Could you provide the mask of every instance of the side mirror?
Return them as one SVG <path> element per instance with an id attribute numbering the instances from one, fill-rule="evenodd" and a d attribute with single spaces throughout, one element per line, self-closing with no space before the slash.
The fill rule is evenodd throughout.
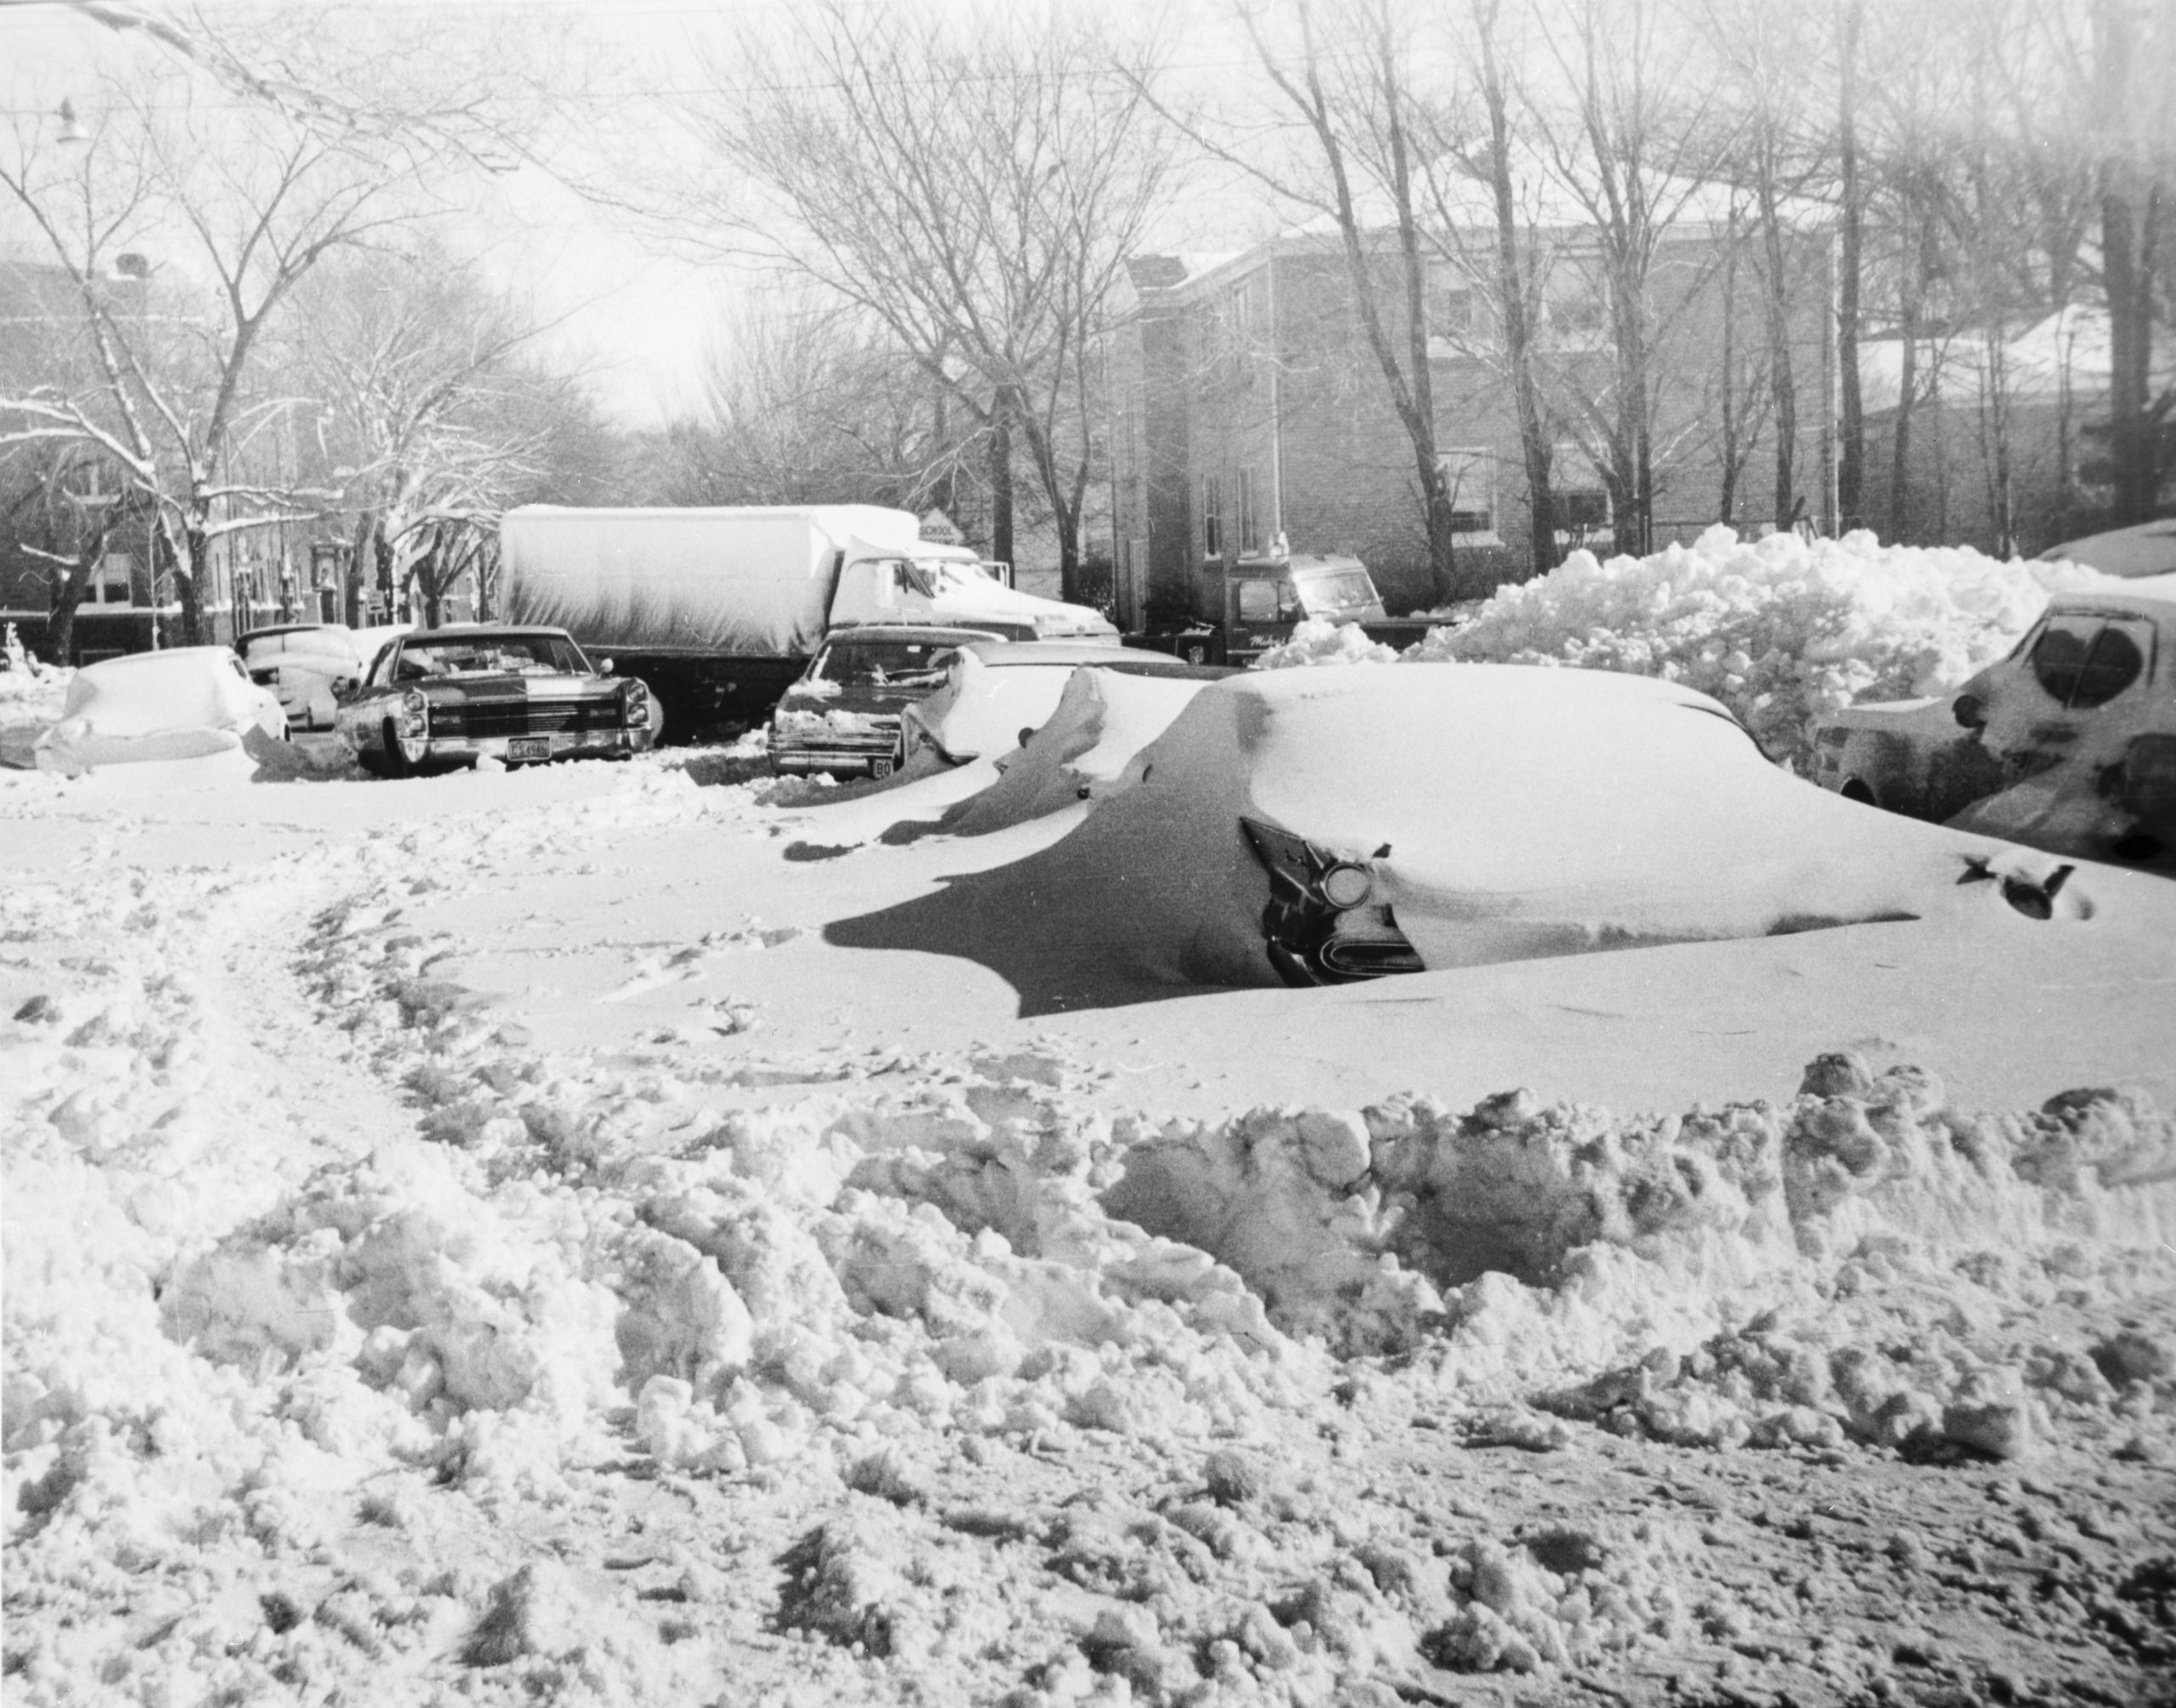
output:
<path id="1" fill-rule="evenodd" d="M 354 697 L 360 687 L 359 680 L 352 676 L 334 678 L 331 684 L 331 692 L 333 698 L 337 704 L 345 704 Z"/>
<path id="2" fill-rule="evenodd" d="M 615 664 L 613 659 L 607 657 L 596 660 L 598 674 L 608 676 L 615 674 Z"/>
<path id="3" fill-rule="evenodd" d="M 1980 697 L 1975 694 L 1966 693 L 1958 696 L 1952 704 L 1952 714 L 1956 722 L 1966 730 L 1976 731 L 1984 727 L 1986 721 L 1985 706 Z"/>

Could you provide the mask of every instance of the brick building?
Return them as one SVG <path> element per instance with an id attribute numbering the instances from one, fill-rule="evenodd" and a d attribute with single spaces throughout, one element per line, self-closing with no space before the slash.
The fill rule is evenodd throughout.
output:
<path id="1" fill-rule="evenodd" d="M 1345 257 L 1335 235 L 1301 231 L 1232 255 L 1137 257 L 1109 350 L 1112 552 L 1119 619 L 1128 627 L 1180 614 L 1193 568 L 1223 554 L 1266 551 L 1281 534 L 1294 551 L 1352 553 L 1368 565 L 1393 612 L 1431 603 L 1432 586 L 1415 458 L 1356 310 Z M 1726 469 L 1735 471 L 1733 517 L 1749 529 L 1774 518 L 1775 439 L 1758 274 L 1725 240 L 1725 227 L 1680 220 L 1662 246 L 1650 276 L 1648 308 L 1654 335 L 1653 542 L 1691 537 L 1722 516 Z M 1522 457 L 1488 295 L 1465 267 L 1432 263 L 1428 294 L 1438 447 L 1459 513 L 1458 592 L 1475 596 L 1527 574 L 1531 563 Z M 1613 539 L 1612 502 L 1581 431 L 1612 374 L 1611 319 L 1590 237 L 1572 225 L 1535 238 L 1550 257 L 1541 328 L 1561 551 Z M 1822 234 L 1794 245 L 1791 339 L 1798 401 L 1793 506 L 1818 525 L 1831 517 L 1833 399 L 1830 245 Z M 1487 237 L 1476 230 L 1447 251 L 1485 256 Z"/>

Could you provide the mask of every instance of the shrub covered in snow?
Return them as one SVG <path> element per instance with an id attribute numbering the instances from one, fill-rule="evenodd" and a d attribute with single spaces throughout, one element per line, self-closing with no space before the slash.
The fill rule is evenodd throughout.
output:
<path id="1" fill-rule="evenodd" d="M 1616 557 L 1605 563 L 1580 550 L 1546 577 L 1501 588 L 1468 625 L 1437 631 L 1405 654 L 1408 659 L 1572 665 L 1665 676 L 1715 697 L 1737 712 L 1779 761 L 1801 761 L 1812 720 L 1845 704 L 1946 692 L 2007 649 L 2041 609 L 2051 572 L 2077 579 L 2090 572 L 1991 558 L 1972 549 L 1884 546 L 1868 532 L 1809 542 L 1790 533 L 1748 542 L 1718 524 L 1689 548 L 1674 545 L 1647 557 Z M 1264 659 L 1264 665 L 1358 661 L 1380 653 L 1354 631 L 1303 637 Z"/>

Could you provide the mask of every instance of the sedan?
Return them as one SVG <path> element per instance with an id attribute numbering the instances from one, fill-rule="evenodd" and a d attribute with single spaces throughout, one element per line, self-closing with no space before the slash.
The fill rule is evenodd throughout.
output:
<path id="1" fill-rule="evenodd" d="M 1674 682 L 1608 672 L 1511 665 L 1400 664 L 1246 674 L 1204 687 L 1068 834 L 1028 859 L 953 883 L 941 895 L 830 928 L 833 941 L 858 946 L 946 947 L 992 964 L 1038 1001 L 1074 1001 L 1104 985 L 1317 985 L 1547 957 L 1905 922 L 2002 936 L 2083 928 L 2098 914 L 2137 922 L 2161 895 L 2154 879 L 2057 859 L 1998 840 L 1866 812 L 1776 767 L 1725 707 Z M 2154 916 L 2176 920 L 2176 896 Z"/>
<path id="2" fill-rule="evenodd" d="M 224 647 L 205 646 L 123 655 L 77 670 L 69 684 L 59 720 L 37 738 L 34 750 L 37 766 L 74 775 L 103 764 L 196 758 L 288 736 L 286 714 L 274 693 L 251 681 L 234 652 Z"/>
<path id="3" fill-rule="evenodd" d="M 2111 585 L 2104 591 L 2058 595 L 2010 654 L 1944 698 L 1852 706 L 1823 718 L 1815 727 L 1815 780 L 1844 795 L 1901 813 L 2006 836 L 2054 852 L 2176 867 L 2176 574 Z"/>
<path id="4" fill-rule="evenodd" d="M 365 679 L 340 704 L 335 727 L 364 769 L 381 777 L 397 777 L 494 759 L 513 766 L 573 758 L 624 758 L 651 748 L 661 728 L 656 705 L 643 681 L 611 676 L 609 659 L 592 663 L 563 629 L 479 625 L 398 634 L 381 647 Z"/>
<path id="5" fill-rule="evenodd" d="M 358 682 L 373 648 L 382 642 L 385 631 L 356 631 L 339 624 L 311 623 L 275 625 L 244 632 L 234 646 L 252 680 L 277 695 L 292 728 L 315 731 L 332 728 L 337 716 L 339 684 Z"/>
<path id="6" fill-rule="evenodd" d="M 941 687 L 960 646 L 996 638 L 986 631 L 960 628 L 873 625 L 835 631 L 774 710 L 769 730 L 769 760 L 774 772 L 890 777 L 898 761 L 901 714 L 906 707 Z"/>

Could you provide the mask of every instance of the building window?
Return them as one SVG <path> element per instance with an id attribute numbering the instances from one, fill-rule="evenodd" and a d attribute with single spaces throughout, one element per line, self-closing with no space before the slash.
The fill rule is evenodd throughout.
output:
<path id="1" fill-rule="evenodd" d="M 1495 461 L 1486 449 L 1469 449 L 1446 450 L 1438 458 L 1452 509 L 1454 535 L 1461 539 L 1495 540 L 1496 535 Z"/>
<path id="2" fill-rule="evenodd" d="M 1218 477 L 1213 474 L 1202 477 L 1201 497 L 1204 549 L 1205 557 L 1215 559 L 1221 555 L 1223 542 L 1221 523 L 1220 482 Z"/>
<path id="3" fill-rule="evenodd" d="M 1613 512 L 1609 493 L 1582 452 L 1574 448 L 1559 447 L 1554 460 L 1555 467 L 1563 472 L 1562 478 L 1551 483 L 1551 496 L 1557 545 L 1567 547 L 1606 546 L 1613 540 Z"/>
<path id="4" fill-rule="evenodd" d="M 1460 348 L 1470 347 L 1482 336 L 1487 325 L 1485 297 L 1473 278 L 1463 267 L 1440 261 L 1430 264 L 1427 274 L 1425 313 L 1430 336 Z"/>
<path id="5" fill-rule="evenodd" d="M 1545 320 L 1549 342 L 1560 348 L 1596 348 L 1606 347 L 1609 333 L 1606 293 L 1601 280 L 1575 266 L 1562 266 L 1551 274 L 1545 291 Z"/>
<path id="6" fill-rule="evenodd" d="M 1241 552 L 1255 553 L 1261 549 L 1261 541 L 1260 534 L 1255 480 L 1250 471 L 1242 470 L 1237 475 L 1237 490 L 1239 533 L 1238 544 Z"/>
<path id="7" fill-rule="evenodd" d="M 132 555 L 125 551 L 109 551 L 102 559 L 90 591 L 94 602 L 128 604 L 132 602 L 131 581 L 133 563 Z"/>

